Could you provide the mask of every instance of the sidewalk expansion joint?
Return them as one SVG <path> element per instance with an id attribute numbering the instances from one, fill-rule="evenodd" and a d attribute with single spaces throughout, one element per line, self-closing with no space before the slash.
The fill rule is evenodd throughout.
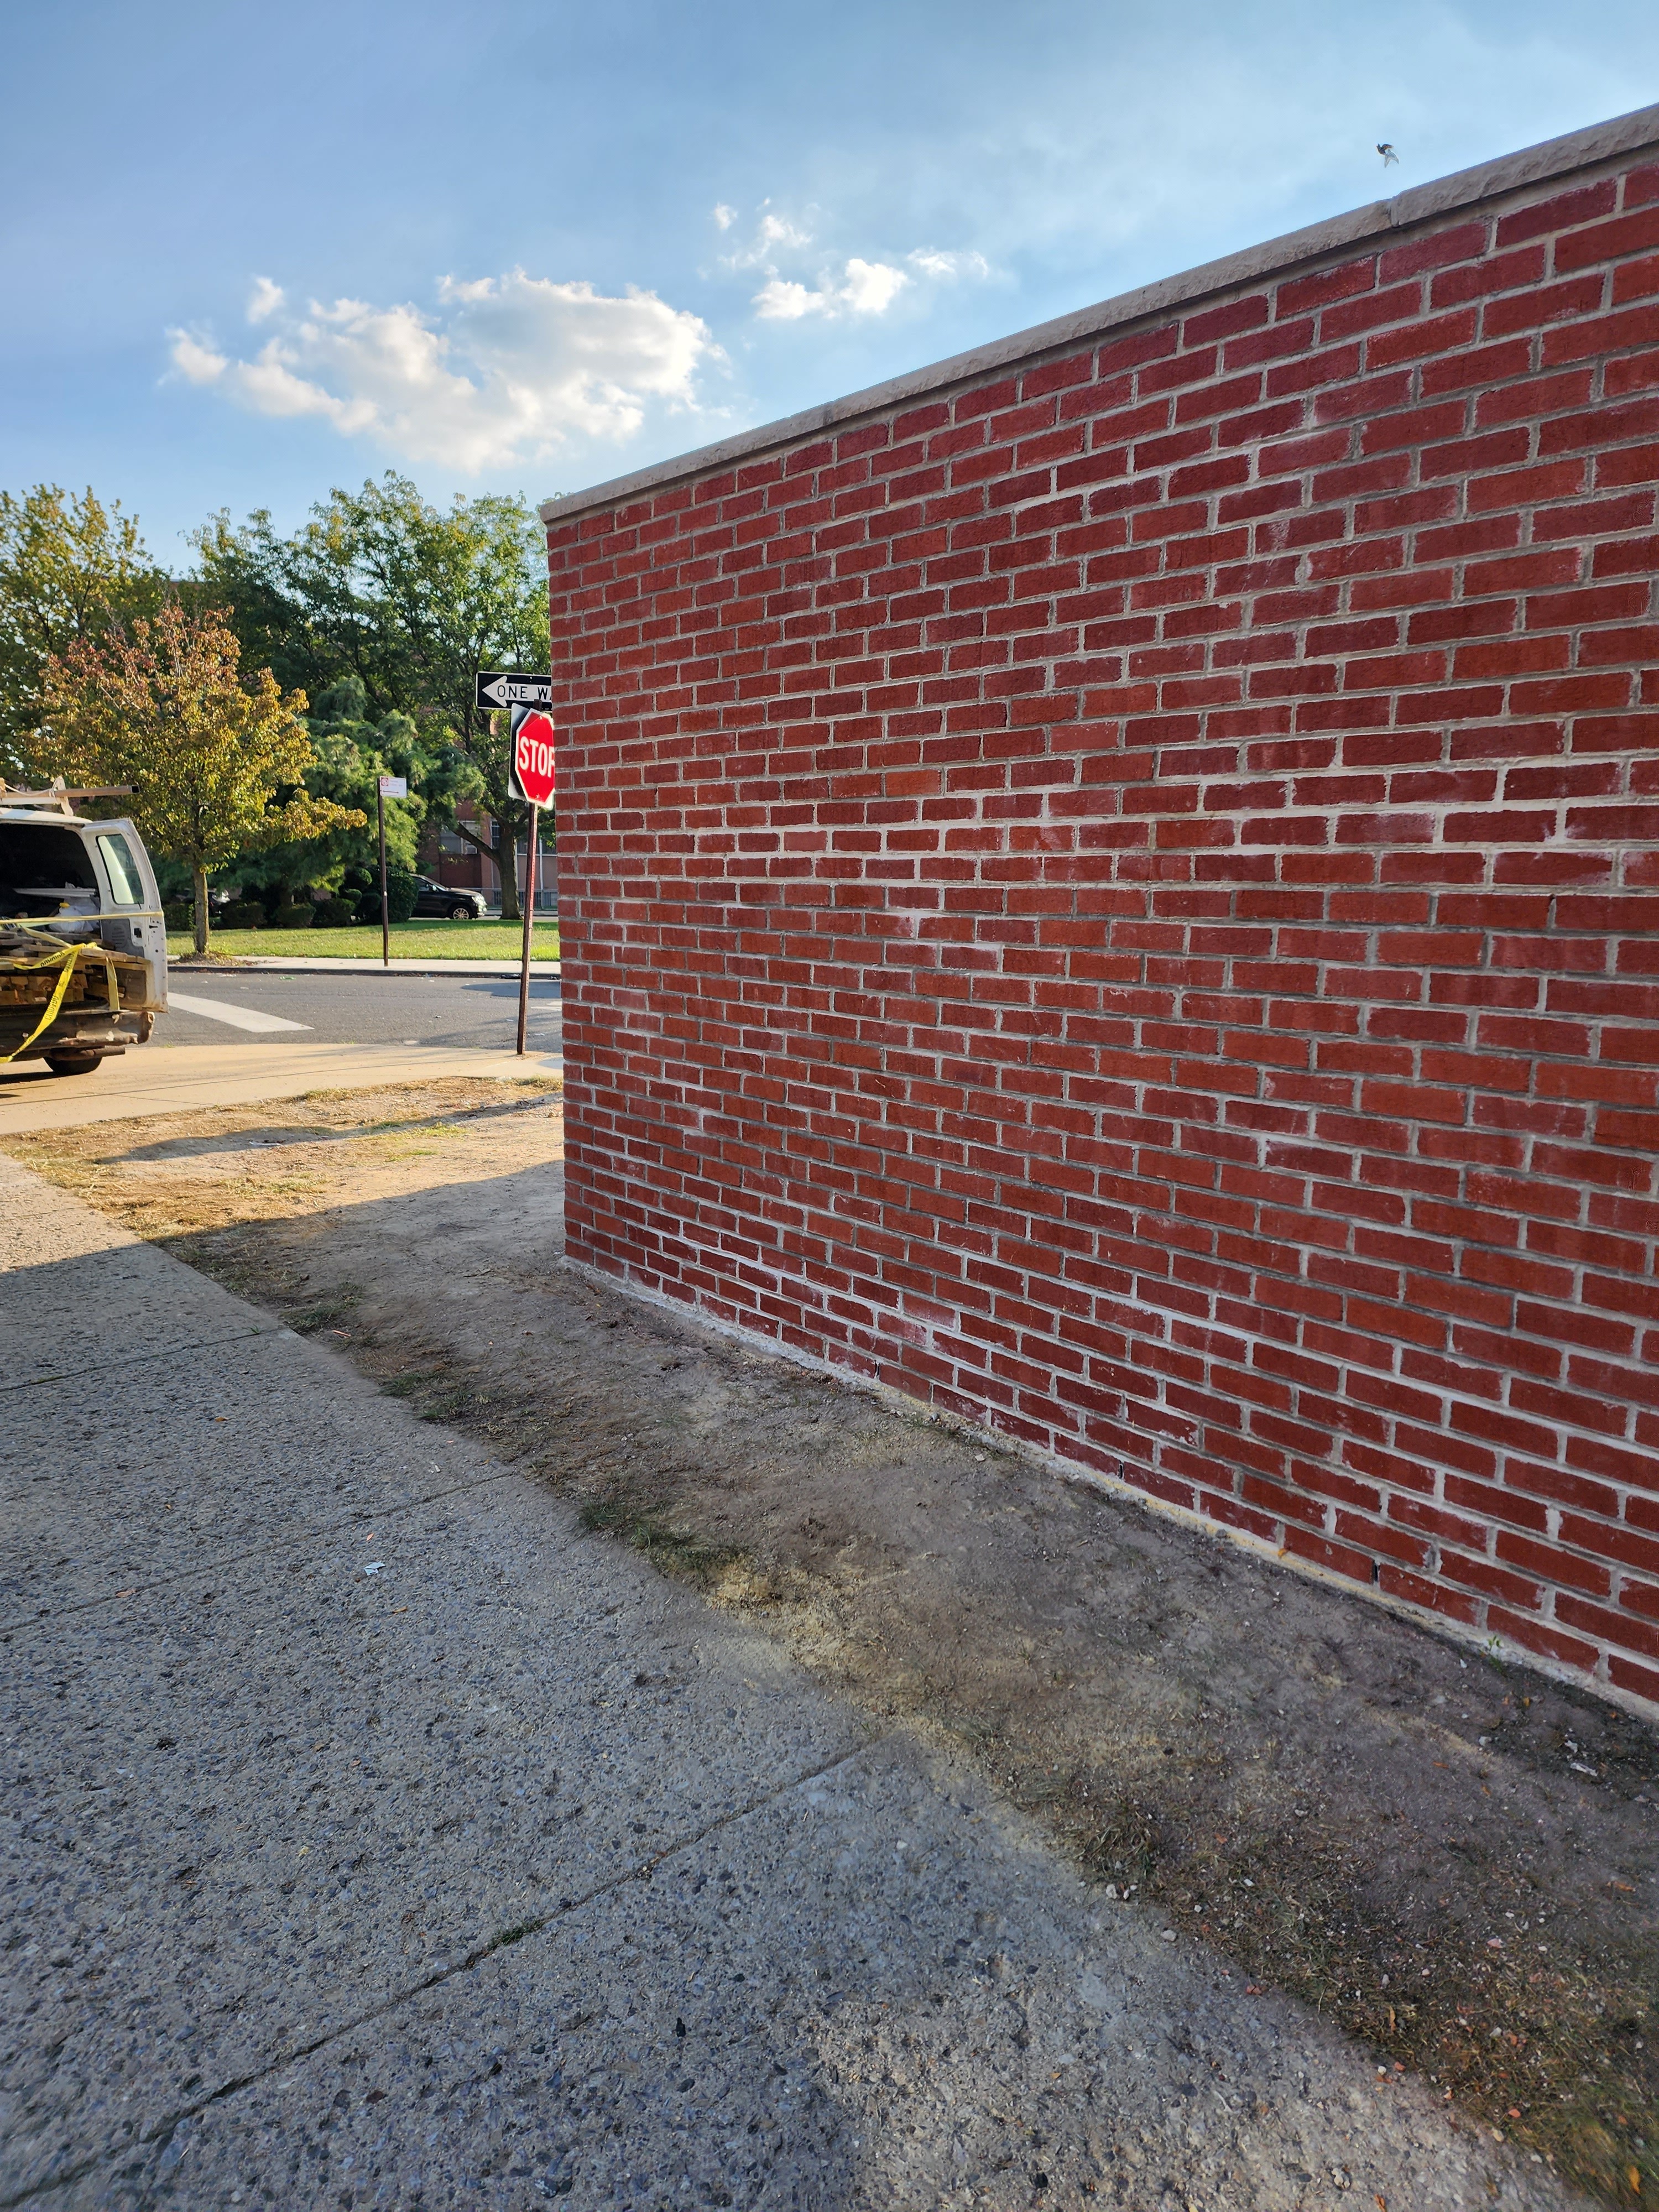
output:
<path id="1" fill-rule="evenodd" d="M 134 1353 L 115 1359 L 100 1358 L 92 1365 L 30 1377 L 19 1382 L 0 1384 L 0 1395 L 33 1389 L 57 1382 L 78 1381 L 116 1369 L 204 1351 L 257 1336 L 297 1336 L 297 1333 L 271 1323 L 239 1330 L 227 1336 L 167 1346 L 149 1353 Z"/>
<path id="2" fill-rule="evenodd" d="M 444 1499 L 470 1494 L 507 1481 L 526 1479 L 508 1467 L 465 1483 L 456 1484 L 382 1508 L 366 1507 L 294 1534 L 238 1551 L 213 1552 L 204 1556 L 199 1562 L 132 1585 L 121 1591 L 92 1597 L 71 1605 L 45 1608 L 7 1620 L 0 1618 L 0 1638 L 39 1627 L 42 1621 L 65 1619 L 164 1589 L 201 1575 L 327 1539 L 337 1531 L 376 1520 L 385 1523 Z"/>
<path id="3" fill-rule="evenodd" d="M 833 1773 L 893 1739 L 890 1733 L 872 1738 L 761 1794 L 724 1815 L 672 1841 L 575 1899 L 561 1898 L 551 1910 L 498 1932 L 457 1960 L 441 1966 L 311 2041 L 295 2046 L 247 2074 L 230 2079 L 196 2101 L 163 2118 L 118 2149 L 109 2149 L 27 2189 L 0 2199 L 0 2212 L 44 2200 L 137 2148 L 166 2145 L 179 2128 L 223 2101 L 302 2062 L 450 1981 L 470 1973 L 499 1951 L 533 1937 L 634 1882 L 648 1882 L 661 1865 L 809 1784 Z"/>

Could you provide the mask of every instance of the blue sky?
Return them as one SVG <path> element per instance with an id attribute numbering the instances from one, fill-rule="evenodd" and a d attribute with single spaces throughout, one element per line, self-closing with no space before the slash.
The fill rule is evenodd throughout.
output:
<path id="1" fill-rule="evenodd" d="M 182 566 L 185 532 L 215 509 L 269 507 L 286 526 L 334 483 L 404 467 L 431 494 L 519 489 L 537 498 L 618 474 L 1383 194 L 1377 139 L 1398 147 L 1394 190 L 1659 99 L 1659 14 L 1650 0 L 1293 3 L 1012 0 L 615 0 L 583 9 L 534 0 L 284 1 L 9 3 L 3 20 L 12 85 L 0 176 L 0 485 L 88 484 L 137 512 L 154 551 Z"/>

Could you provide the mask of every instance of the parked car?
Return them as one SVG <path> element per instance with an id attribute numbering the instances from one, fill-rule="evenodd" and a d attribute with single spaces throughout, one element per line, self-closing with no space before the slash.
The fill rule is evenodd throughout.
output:
<path id="1" fill-rule="evenodd" d="M 414 916 L 444 917 L 455 921 L 471 921 L 484 916 L 488 905 L 481 891 L 445 885 L 417 874 L 416 902 L 413 910 Z M 373 902 L 378 914 L 378 900 Z"/>
<path id="2" fill-rule="evenodd" d="M 56 1076 L 91 1072 L 101 1059 L 149 1040 L 156 1014 L 167 1007 L 166 933 L 161 897 L 149 856 L 131 820 L 85 818 L 75 810 L 76 796 L 59 784 L 43 791 L 13 791 L 0 783 L 0 1065 L 42 1059 Z"/>

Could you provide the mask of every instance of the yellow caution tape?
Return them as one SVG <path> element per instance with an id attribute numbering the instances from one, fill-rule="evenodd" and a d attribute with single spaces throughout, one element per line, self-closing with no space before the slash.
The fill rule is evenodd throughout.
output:
<path id="1" fill-rule="evenodd" d="M 60 1011 L 77 963 L 82 957 L 101 959 L 105 966 L 107 1003 L 112 1013 L 119 1014 L 120 1006 L 118 981 L 114 960 L 104 947 L 69 942 L 39 958 L 12 963 L 13 972 L 49 971 L 55 967 L 60 971 L 43 1017 L 30 1033 L 13 1050 L 0 1055 L 0 1066 L 19 1057 L 55 1021 Z"/>

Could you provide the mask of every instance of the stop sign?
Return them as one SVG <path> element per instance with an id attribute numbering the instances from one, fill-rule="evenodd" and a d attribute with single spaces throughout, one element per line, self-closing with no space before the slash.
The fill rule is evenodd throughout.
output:
<path id="1" fill-rule="evenodd" d="M 520 795 L 537 806 L 552 803 L 555 788 L 555 727 L 549 715 L 541 709 L 521 708 L 514 709 L 512 723 L 512 781 Z"/>

